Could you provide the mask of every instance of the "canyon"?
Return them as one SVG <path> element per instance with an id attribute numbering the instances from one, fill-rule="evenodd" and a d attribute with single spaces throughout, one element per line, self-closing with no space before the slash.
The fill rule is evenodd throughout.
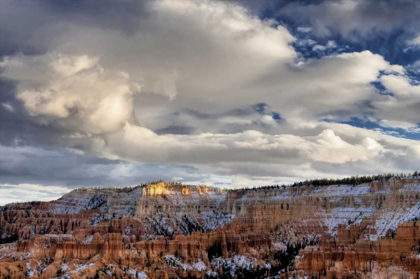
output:
<path id="1" fill-rule="evenodd" d="M 158 182 L 146 185 L 126 188 L 83 188 L 74 190 L 56 201 L 46 202 L 15 203 L 0 207 L 0 278 L 247 278 L 393 278 L 420 279 L 420 179 L 413 177 L 387 179 L 360 184 L 320 186 L 306 185 L 290 187 L 276 186 L 250 189 L 226 190 L 214 187 L 185 185 L 177 183 Z"/>

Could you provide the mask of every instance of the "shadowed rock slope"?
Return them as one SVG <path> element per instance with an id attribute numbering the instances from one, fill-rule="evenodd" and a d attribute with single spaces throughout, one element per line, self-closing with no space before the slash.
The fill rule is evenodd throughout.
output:
<path id="1" fill-rule="evenodd" d="M 161 182 L 145 186 L 109 189 L 76 189 L 56 201 L 10 204 L 0 208 L 0 278 L 291 278 L 420 278 L 420 180 L 412 178 L 353 185 L 278 187 L 229 191 L 203 186 L 191 186 Z"/>

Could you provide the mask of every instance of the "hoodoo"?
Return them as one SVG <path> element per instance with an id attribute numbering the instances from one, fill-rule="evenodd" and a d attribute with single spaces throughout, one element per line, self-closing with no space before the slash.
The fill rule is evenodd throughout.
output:
<path id="1" fill-rule="evenodd" d="M 403 179 L 392 179 L 356 185 L 343 184 L 326 186 L 300 185 L 292 187 L 266 187 L 258 189 L 226 190 L 204 186 L 192 186 L 162 182 L 139 187 L 107 189 L 80 189 L 72 191 L 56 201 L 9 204 L 0 208 L 0 278 L 236 278 L 420 278 L 420 180 L 412 177 Z"/>

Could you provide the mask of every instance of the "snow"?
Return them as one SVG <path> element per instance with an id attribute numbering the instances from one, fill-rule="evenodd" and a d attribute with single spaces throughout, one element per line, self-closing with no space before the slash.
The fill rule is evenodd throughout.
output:
<path id="1" fill-rule="evenodd" d="M 185 235 L 189 235 L 194 231 L 199 231 L 210 232 L 226 225 L 231 222 L 235 215 L 221 213 L 214 210 L 210 211 L 203 211 L 200 213 L 187 214 L 181 211 L 174 214 L 162 211 L 158 211 L 145 217 L 143 220 L 147 228 L 155 235 L 173 236 L 174 233 L 181 233 Z"/>
<path id="2" fill-rule="evenodd" d="M 206 274 L 209 278 L 210 277 L 218 278 L 219 277 L 217 272 L 216 272 L 209 270 L 206 272 Z"/>
<path id="3" fill-rule="evenodd" d="M 234 277 L 238 268 L 240 268 L 248 270 L 253 270 L 257 268 L 257 267 L 262 268 L 271 268 L 271 264 L 268 263 L 260 264 L 256 258 L 250 256 L 238 255 L 234 255 L 233 258 L 222 258 L 220 257 L 212 259 L 211 264 L 212 268 L 217 270 L 221 267 L 225 268 L 223 269 L 228 269 L 231 276 Z"/>
<path id="4" fill-rule="evenodd" d="M 390 193 L 390 188 L 386 188 L 386 189 L 379 190 L 374 193 L 376 194 L 386 194 L 386 195 Z"/>
<path id="5" fill-rule="evenodd" d="M 371 189 L 370 186 L 354 185 L 331 185 L 333 186 L 324 187 L 315 190 L 311 193 L 317 196 L 323 196 L 327 197 L 336 196 L 344 196 L 348 195 L 353 196 L 361 195 L 370 193 Z"/>
<path id="6" fill-rule="evenodd" d="M 107 202 L 107 196 L 103 195 L 99 194 L 101 195 L 94 195 L 89 201 L 86 206 L 86 209 L 95 209 L 99 207 L 103 204 Z"/>
<path id="7" fill-rule="evenodd" d="M 71 279 L 71 278 L 70 274 L 66 274 L 60 277 L 56 277 L 52 279 Z"/>
<path id="8" fill-rule="evenodd" d="M 247 194 L 245 194 L 240 198 L 235 201 L 242 201 L 240 202 L 245 201 L 249 200 L 249 198 Z"/>
<path id="9" fill-rule="evenodd" d="M 171 268 L 180 268 L 183 270 L 199 270 L 197 271 L 207 270 L 207 266 L 200 260 L 196 262 L 191 264 L 183 263 L 183 261 L 173 255 L 166 255 L 164 258 L 165 260 Z"/>
<path id="10" fill-rule="evenodd" d="M 400 192 L 415 192 L 420 193 L 420 183 L 411 183 L 410 184 L 406 184 L 401 188 L 397 191 Z"/>
<path id="11" fill-rule="evenodd" d="M 92 222 L 92 225 L 97 225 L 101 220 L 119 219 L 124 215 L 134 215 L 136 211 L 138 198 L 141 197 L 142 189 L 140 187 L 132 189 L 130 188 L 125 189 L 121 188 L 117 190 L 109 189 L 81 189 L 75 190 L 63 196 L 62 198 L 51 204 L 51 210 L 56 214 L 77 214 L 84 210 L 99 209 L 100 212 Z"/>
<path id="12" fill-rule="evenodd" d="M 93 235 L 91 235 L 87 236 L 83 241 L 83 245 L 84 244 L 87 245 L 85 244 L 90 244 L 93 238 Z"/>
<path id="13" fill-rule="evenodd" d="M 341 196 L 359 196 L 371 193 L 371 187 L 364 185 L 330 185 L 332 186 L 320 187 L 303 191 L 299 191 L 292 189 L 281 189 L 268 190 L 266 199 L 271 200 L 283 200 L 290 199 L 297 196 L 316 196 L 329 197 L 331 202 L 341 202 Z M 246 194 L 237 201 L 242 201 L 259 199 L 261 196 L 253 196 L 251 192 L 250 195 Z"/>
<path id="14" fill-rule="evenodd" d="M 287 191 L 285 191 L 279 195 L 269 197 L 270 200 L 281 200 L 288 199 L 292 198 Z"/>
<path id="15" fill-rule="evenodd" d="M 173 255 L 168 255 L 164 257 L 164 258 L 168 264 L 171 268 L 178 267 L 182 268 L 184 270 L 191 270 L 192 268 L 189 264 L 185 264 L 178 258 Z"/>
<path id="16" fill-rule="evenodd" d="M 406 180 L 411 179 L 415 180 L 420 179 L 420 174 L 416 176 L 411 175 L 402 177 L 399 179 L 408 179 Z"/>
<path id="17" fill-rule="evenodd" d="M 130 275 L 136 277 L 134 278 L 143 279 L 147 279 L 148 277 L 144 271 L 139 271 L 141 272 L 131 269 L 128 271 Z"/>
<path id="18" fill-rule="evenodd" d="M 408 220 L 420 219 L 420 200 L 416 205 L 410 208 L 403 217 L 403 222 L 410 221 Z"/>
<path id="19" fill-rule="evenodd" d="M 199 261 L 193 264 L 192 267 L 197 270 L 199 271 L 206 270 L 207 268 L 205 264 L 200 259 Z"/>
<path id="20" fill-rule="evenodd" d="M 90 197 L 71 197 L 73 198 L 57 200 L 57 203 L 56 203 L 52 205 L 52 209 L 55 214 L 76 214 L 80 212 L 82 210 L 86 209 L 86 206 L 90 199 Z"/>
<path id="21" fill-rule="evenodd" d="M 210 191 L 205 194 L 209 196 L 207 197 L 212 200 L 215 200 L 215 206 L 218 207 L 219 207 L 221 202 L 223 202 L 226 198 L 226 194 L 225 192 L 219 193 L 212 191 Z"/>
<path id="22" fill-rule="evenodd" d="M 320 188 L 318 188 L 314 190 L 313 189 L 312 194 L 316 194 L 322 191 L 324 189 Z"/>
<path id="23" fill-rule="evenodd" d="M 184 195 L 179 191 L 171 190 L 167 190 L 165 195 L 164 195 L 166 199 L 170 202 L 171 206 L 185 206 L 186 204 L 193 205 L 200 205 L 203 200 L 210 201 L 214 202 L 215 206 L 218 207 L 222 201 L 226 199 L 226 192 L 217 192 L 213 190 L 206 192 L 199 193 L 195 188 L 190 188 L 190 195 Z"/>
<path id="24" fill-rule="evenodd" d="M 206 211 L 201 214 L 205 215 L 203 217 L 204 222 L 203 226 L 202 226 L 205 232 L 210 232 L 215 230 L 226 225 L 231 222 L 231 220 L 236 216 L 232 214 L 225 214 L 212 210 L 214 211 Z"/>
<path id="25" fill-rule="evenodd" d="M 334 236 L 336 235 L 336 230 L 339 224 L 344 224 L 353 223 L 360 223 L 362 219 L 372 216 L 376 210 L 375 208 L 353 207 L 338 207 L 336 208 L 332 208 L 330 212 L 324 214 L 324 221 L 328 228 L 331 235 Z"/>
<path id="26" fill-rule="evenodd" d="M 125 228 L 124 234 L 126 235 L 130 235 L 132 230 L 132 227 L 128 226 Z"/>
<path id="27" fill-rule="evenodd" d="M 273 248 L 276 250 L 282 251 L 286 251 L 287 247 L 287 245 L 285 243 L 281 242 L 274 242 L 273 244 Z"/>
<path id="28" fill-rule="evenodd" d="M 337 203 L 341 201 L 341 197 L 334 197 L 336 198 L 332 198 L 331 197 L 330 202 L 335 203 Z"/>
<path id="29" fill-rule="evenodd" d="M 236 264 L 231 261 L 233 260 L 229 259 L 225 259 L 218 257 L 220 258 L 216 258 L 212 259 L 211 264 L 212 267 L 217 270 L 221 267 L 224 267 L 225 269 L 229 269 L 230 274 L 233 278 L 236 272 Z"/>
<path id="30" fill-rule="evenodd" d="M 233 262 L 238 266 L 239 266 L 248 270 L 251 270 L 255 268 L 257 264 L 257 260 L 254 258 L 241 255 L 235 255 L 233 258 Z"/>
<path id="31" fill-rule="evenodd" d="M 67 263 L 63 263 L 61 267 L 62 272 L 63 271 L 66 271 L 68 268 L 68 264 Z"/>
<path id="32" fill-rule="evenodd" d="M 420 219 L 420 202 L 408 209 L 404 208 L 400 208 L 391 210 L 383 211 L 376 217 L 375 223 L 373 227 L 369 227 L 370 229 L 374 229 L 375 233 L 372 231 L 370 235 L 366 235 L 366 238 L 373 240 L 378 240 L 380 237 L 385 236 L 388 230 L 395 231 L 398 227 L 398 225 L 404 222 L 416 219 Z"/>
<path id="33" fill-rule="evenodd" d="M 95 265 L 95 263 L 91 263 L 87 264 L 79 265 L 75 264 L 76 268 L 77 271 L 81 271 L 87 268 L 91 267 Z"/>
<path id="34" fill-rule="evenodd" d="M 23 260 L 24 260 L 28 259 L 31 254 L 32 253 L 28 252 L 23 255 L 19 257 L 21 258 L 18 259 Z M 1 256 L 0 258 L 1 260 Z"/>
<path id="35" fill-rule="evenodd" d="M 171 219 L 166 213 L 162 212 L 155 212 L 155 213 L 151 215 L 146 217 L 144 220 L 145 225 L 152 231 L 154 235 L 159 235 L 172 236 L 174 232 L 173 228 L 171 227 L 175 226 Z"/>
<path id="36" fill-rule="evenodd" d="M 35 271 L 33 270 L 31 270 L 30 262 L 29 261 L 26 263 L 27 273 L 29 277 L 32 277 L 35 273 Z"/>

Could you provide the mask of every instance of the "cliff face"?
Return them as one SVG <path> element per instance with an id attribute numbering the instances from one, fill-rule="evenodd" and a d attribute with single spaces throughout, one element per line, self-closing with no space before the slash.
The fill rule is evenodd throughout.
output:
<path id="1" fill-rule="evenodd" d="M 356 186 L 350 185 L 339 185 L 324 187 L 305 187 L 228 191 L 202 186 L 190 186 L 162 183 L 139 187 L 120 189 L 78 189 L 56 201 L 12 204 L 0 208 L 0 262 L 0 278 L 84 278 L 88 277 L 109 278 L 286 278 L 294 277 L 311 278 L 420 278 L 420 181 L 416 179 L 392 179 L 386 182 L 375 182 Z"/>

